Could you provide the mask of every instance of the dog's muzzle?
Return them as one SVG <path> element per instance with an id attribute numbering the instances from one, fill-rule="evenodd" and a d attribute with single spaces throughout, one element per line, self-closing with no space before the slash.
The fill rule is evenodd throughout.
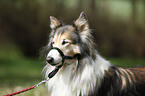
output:
<path id="1" fill-rule="evenodd" d="M 53 66 L 57 65 L 58 68 L 62 67 L 65 60 L 68 59 L 70 60 L 76 58 L 80 59 L 81 55 L 81 54 L 78 53 L 73 56 L 65 56 L 63 52 L 58 48 L 56 47 L 52 47 L 51 50 L 54 49 L 58 51 L 62 58 L 62 59 L 61 63 L 57 64 L 52 64 L 52 63 L 54 59 L 53 57 L 48 57 L 47 56 L 46 61 Z"/>

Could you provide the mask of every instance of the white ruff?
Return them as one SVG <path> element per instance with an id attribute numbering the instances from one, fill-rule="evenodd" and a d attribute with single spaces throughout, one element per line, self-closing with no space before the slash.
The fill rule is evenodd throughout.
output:
<path id="1" fill-rule="evenodd" d="M 96 92 L 98 88 L 101 83 L 102 79 L 103 79 L 105 70 L 109 70 L 107 69 L 112 65 L 98 54 L 95 61 L 92 60 L 91 57 L 88 57 L 84 58 L 83 62 L 80 66 L 79 70 L 75 72 L 74 71 L 74 64 L 70 64 L 60 69 L 58 73 L 45 84 L 48 86 L 48 90 L 50 91 L 51 95 L 52 96 L 79 96 L 80 92 L 81 94 L 81 96 L 87 96 L 92 92 Z M 48 66 L 46 70 L 46 76 L 48 76 L 49 72 L 50 72 L 55 68 L 52 66 Z"/>

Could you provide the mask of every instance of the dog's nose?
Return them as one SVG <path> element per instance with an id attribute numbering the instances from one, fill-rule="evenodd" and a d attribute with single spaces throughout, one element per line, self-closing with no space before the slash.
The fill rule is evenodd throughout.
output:
<path id="1" fill-rule="evenodd" d="M 47 57 L 46 60 L 48 63 L 52 63 L 54 59 L 54 58 L 51 57 Z"/>

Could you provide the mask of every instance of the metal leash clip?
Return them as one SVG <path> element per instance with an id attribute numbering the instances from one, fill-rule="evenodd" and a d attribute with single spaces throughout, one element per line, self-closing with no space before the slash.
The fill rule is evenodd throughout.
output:
<path id="1" fill-rule="evenodd" d="M 34 85 L 35 87 L 36 88 L 43 83 L 47 82 L 50 78 L 46 79 L 48 80 L 43 80 L 37 84 Z"/>

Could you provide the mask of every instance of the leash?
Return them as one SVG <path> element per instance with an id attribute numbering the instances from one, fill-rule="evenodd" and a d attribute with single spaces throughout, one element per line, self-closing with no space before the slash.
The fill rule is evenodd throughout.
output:
<path id="1" fill-rule="evenodd" d="M 3 95 L 4 96 L 11 96 L 24 92 L 35 88 L 35 86 L 32 86 L 25 89 L 21 90 L 20 91 L 9 94 Z"/>
<path id="2" fill-rule="evenodd" d="M 19 94 L 25 92 L 29 90 L 31 90 L 35 88 L 36 88 L 43 83 L 44 83 L 51 79 L 59 70 L 63 65 L 66 58 L 67 59 L 72 59 L 77 57 L 79 61 L 80 57 L 80 54 L 76 54 L 73 56 L 65 56 L 63 52 L 58 48 L 56 47 L 52 47 L 51 50 L 53 49 L 57 50 L 60 54 L 62 58 L 61 64 L 54 69 L 53 71 L 48 74 L 48 79 L 44 80 L 43 80 L 40 82 L 39 83 L 27 88 L 13 93 L 4 95 L 2 96 L 11 96 Z"/>

